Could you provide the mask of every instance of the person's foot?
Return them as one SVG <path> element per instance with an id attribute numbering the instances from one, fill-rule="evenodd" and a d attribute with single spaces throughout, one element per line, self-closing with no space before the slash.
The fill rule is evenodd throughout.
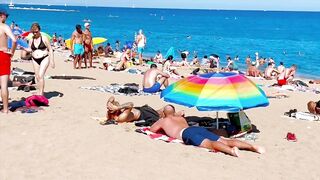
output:
<path id="1" fill-rule="evenodd" d="M 9 110 L 1 110 L 1 113 L 6 114 L 10 113 L 9 112 Z"/>
<path id="2" fill-rule="evenodd" d="M 253 147 L 255 152 L 259 153 L 260 154 L 264 154 L 266 151 L 264 147 L 254 145 Z"/>
<path id="3" fill-rule="evenodd" d="M 240 152 L 238 148 L 237 147 L 233 147 L 231 151 L 231 155 L 237 157 L 241 156 L 240 155 Z"/>

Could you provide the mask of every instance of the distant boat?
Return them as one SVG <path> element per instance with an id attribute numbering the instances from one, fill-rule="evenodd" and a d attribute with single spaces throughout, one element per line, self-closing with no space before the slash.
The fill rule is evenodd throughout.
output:
<path id="1" fill-rule="evenodd" d="M 67 7 L 67 4 L 65 2 L 64 6 Z"/>
<path id="2" fill-rule="evenodd" d="M 9 8 L 13 8 L 14 6 L 13 1 L 11 0 L 8 6 Z"/>

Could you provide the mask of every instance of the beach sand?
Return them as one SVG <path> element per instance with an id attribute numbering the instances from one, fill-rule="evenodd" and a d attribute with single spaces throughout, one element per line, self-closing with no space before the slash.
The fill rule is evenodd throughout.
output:
<path id="1" fill-rule="evenodd" d="M 50 97 L 50 106 L 39 112 L 31 114 L 24 114 L 17 112 L 6 115 L 0 114 L 0 180 L 15 179 L 140 179 L 281 179 L 319 179 L 320 153 L 319 122 L 313 122 L 291 119 L 282 117 L 284 112 L 294 108 L 300 111 L 307 111 L 306 104 L 309 100 L 319 100 L 320 96 L 310 92 L 285 92 L 291 97 L 280 99 L 270 99 L 270 106 L 265 108 L 257 108 L 245 111 L 260 132 L 256 141 L 251 143 L 264 146 L 268 152 L 262 155 L 241 150 L 241 158 L 236 158 L 220 153 L 212 153 L 196 147 L 153 140 L 146 136 L 135 132 L 136 127 L 131 123 L 103 126 L 90 117 L 104 117 L 106 100 L 113 94 L 82 89 L 78 87 L 83 86 L 107 85 L 111 83 L 126 83 L 131 82 L 141 84 L 142 75 L 134 75 L 123 72 L 109 72 L 97 68 L 91 69 L 73 70 L 71 62 L 64 62 L 65 57 L 55 52 L 56 68 L 47 70 L 47 75 L 75 75 L 96 78 L 96 80 L 63 80 L 47 79 L 45 90 Z M 133 101 L 136 107 L 146 104 L 158 109 L 167 103 L 155 96 L 115 96 L 121 102 Z M 202 112 L 177 105 L 177 110 L 185 110 L 186 115 L 209 116 L 215 117 L 215 112 Z M 31 92 L 10 91 L 11 100 L 18 100 L 22 97 L 30 96 Z M 12 67 L 17 67 L 32 71 L 32 63 L 12 63 Z M 292 132 L 296 134 L 298 142 L 290 142 L 285 139 L 287 132 Z M 262 85 L 271 84 L 270 81 L 253 80 Z M 275 92 L 275 89 L 263 87 L 268 92 Z M 226 113 L 220 113 L 220 117 L 226 117 Z"/>

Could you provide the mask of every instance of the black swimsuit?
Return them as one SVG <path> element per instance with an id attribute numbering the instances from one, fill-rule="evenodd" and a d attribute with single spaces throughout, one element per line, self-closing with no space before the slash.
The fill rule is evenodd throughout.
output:
<path id="1" fill-rule="evenodd" d="M 32 51 L 39 50 L 46 50 L 47 48 L 43 41 L 42 42 L 42 37 L 40 37 L 41 39 L 39 46 L 36 48 L 34 44 L 34 38 L 31 46 Z M 49 56 L 48 54 L 40 58 L 36 58 L 32 57 L 33 60 L 37 62 L 37 64 L 38 64 L 40 65 L 43 59 L 44 59 Z"/>
<path id="2" fill-rule="evenodd" d="M 150 107 L 151 106 L 145 105 L 141 107 L 133 107 L 136 109 L 140 110 L 140 116 L 138 120 L 145 120 L 149 122 L 152 122 L 152 124 L 155 122 L 160 119 L 160 117 L 157 111 Z"/>

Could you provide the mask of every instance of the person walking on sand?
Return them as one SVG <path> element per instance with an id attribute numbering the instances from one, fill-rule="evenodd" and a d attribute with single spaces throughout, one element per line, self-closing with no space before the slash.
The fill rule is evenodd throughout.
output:
<path id="1" fill-rule="evenodd" d="M 55 68 L 54 58 L 53 54 L 53 50 L 50 43 L 49 39 L 45 36 L 41 35 L 40 31 L 41 29 L 40 25 L 37 23 L 33 23 L 31 26 L 31 30 L 30 30 L 33 34 L 33 39 L 29 41 L 29 46 L 30 48 L 24 50 L 31 52 L 33 66 L 37 83 L 39 90 L 39 95 L 43 95 L 44 93 L 44 88 L 45 84 L 44 77 L 46 72 L 49 65 L 50 64 L 52 68 Z"/>
<path id="2" fill-rule="evenodd" d="M 87 58 L 89 62 L 89 68 L 90 68 L 94 67 L 92 65 L 92 61 L 93 47 L 92 34 L 90 30 L 90 23 L 85 23 L 84 26 L 86 28 L 84 32 L 84 41 L 85 55 L 84 59 L 85 65 L 86 68 L 87 66 Z"/>
<path id="3" fill-rule="evenodd" d="M 143 91 L 147 93 L 154 93 L 159 92 L 162 85 L 163 85 L 166 87 L 168 86 L 169 82 L 168 83 L 168 78 L 170 78 L 170 75 L 161 71 L 157 69 L 157 65 L 155 64 L 153 64 L 149 67 L 151 68 L 144 73 L 143 82 Z M 162 76 L 159 78 L 158 80 L 158 76 Z"/>
<path id="4" fill-rule="evenodd" d="M 74 59 L 74 69 L 81 69 L 81 65 L 84 52 L 83 39 L 83 34 L 82 29 L 80 24 L 76 25 L 76 30 L 72 33 L 71 42 L 71 53 L 75 56 Z M 76 67 L 77 65 L 78 63 L 78 67 Z"/>
<path id="5" fill-rule="evenodd" d="M 142 58 L 143 53 L 146 43 L 146 37 L 143 32 L 142 29 L 140 29 L 138 34 L 136 38 L 136 43 L 138 48 L 139 64 L 142 65 L 143 61 L 143 56 Z"/>
<path id="6" fill-rule="evenodd" d="M 158 132 L 162 130 L 170 137 L 182 140 L 186 145 L 192 145 L 197 146 L 211 150 L 218 151 L 237 157 L 239 157 L 239 149 L 247 150 L 261 154 L 265 152 L 265 149 L 262 147 L 254 145 L 241 141 L 234 139 L 232 139 L 221 137 L 211 132 L 204 127 L 194 126 L 189 127 L 189 126 L 185 118 L 181 116 L 177 116 L 175 113 L 175 109 L 171 106 L 165 106 L 163 111 L 165 117 L 160 119 L 153 124 L 150 129 L 151 132 Z"/>
<path id="7" fill-rule="evenodd" d="M 15 51 L 16 47 L 16 39 L 12 32 L 10 28 L 7 24 L 5 24 L 6 20 L 9 15 L 5 10 L 0 10 L 0 76 L 1 96 L 3 104 L 3 108 L 2 112 L 4 113 L 8 113 L 9 112 L 8 107 L 9 102 L 8 101 L 9 97 L 8 86 L 8 82 L 10 74 L 11 68 L 11 58 L 13 55 Z M 12 47 L 8 53 L 8 36 L 12 41 Z"/>

